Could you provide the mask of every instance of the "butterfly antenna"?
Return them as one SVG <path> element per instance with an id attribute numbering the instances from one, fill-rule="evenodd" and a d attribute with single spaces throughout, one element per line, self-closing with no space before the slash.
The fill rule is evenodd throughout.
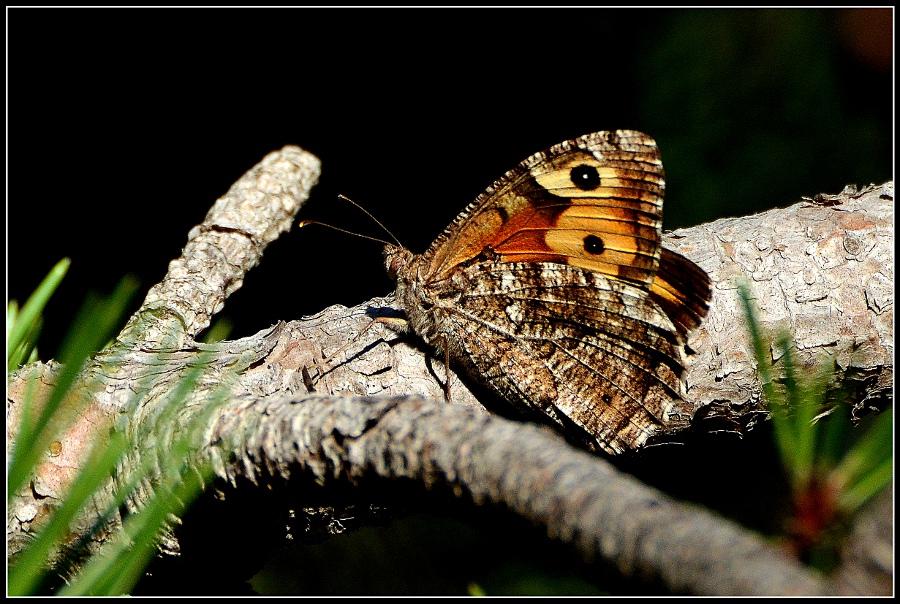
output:
<path id="1" fill-rule="evenodd" d="M 312 225 L 318 225 L 330 228 L 337 231 L 347 234 L 370 240 L 385 244 L 391 245 L 391 242 L 381 239 L 357 233 L 347 230 L 322 222 L 311 220 L 302 220 L 297 223 L 296 228 L 300 228 Z"/>
<path id="2" fill-rule="evenodd" d="M 402 247 L 402 245 L 396 237 L 376 218 L 368 211 L 363 207 L 347 197 L 341 194 L 338 194 L 338 197 L 350 203 L 359 209 L 363 212 L 368 216 L 386 232 L 395 241 L 397 245 Z M 374 239 L 378 241 L 382 240 Z M 383 243 L 389 243 L 388 241 Z"/>

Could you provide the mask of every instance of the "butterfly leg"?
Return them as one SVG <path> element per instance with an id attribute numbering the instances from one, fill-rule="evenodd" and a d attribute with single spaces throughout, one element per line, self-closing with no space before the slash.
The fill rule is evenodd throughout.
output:
<path id="1" fill-rule="evenodd" d="M 444 353 L 445 379 L 443 386 L 445 401 L 449 403 L 451 402 L 450 383 L 449 358 L 449 346 L 446 334 L 440 334 L 439 336 Z"/>

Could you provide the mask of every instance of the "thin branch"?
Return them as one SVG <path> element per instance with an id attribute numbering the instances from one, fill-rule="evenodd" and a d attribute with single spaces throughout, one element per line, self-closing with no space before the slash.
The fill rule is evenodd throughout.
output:
<path id="1" fill-rule="evenodd" d="M 226 194 L 215 202 L 202 223 L 191 230 L 181 257 L 171 262 L 163 281 L 151 288 L 141 308 L 131 319 L 119 338 L 122 343 L 132 340 L 144 348 L 176 348 L 189 341 L 209 325 L 211 317 L 223 308 L 225 299 L 241 287 L 245 274 L 259 262 L 265 248 L 282 233 L 289 230 L 297 212 L 306 201 L 320 174 L 320 162 L 316 157 L 296 146 L 288 146 L 270 154 L 237 181 Z"/>
<path id="2" fill-rule="evenodd" d="M 605 558 L 615 564 L 624 575 L 660 580 L 674 593 L 767 595 L 822 594 L 828 585 L 798 562 L 761 537 L 699 507 L 682 504 L 620 472 L 603 459 L 571 447 L 552 429 L 502 419 L 471 407 L 416 397 L 384 399 L 318 397 L 302 399 L 284 396 L 242 408 L 240 415 L 224 409 L 215 432 L 217 437 L 247 433 L 243 417 L 259 418 L 248 437 L 240 468 L 235 464 L 221 469 L 289 479 L 293 472 L 311 472 L 325 487 L 336 482 L 404 478 L 431 486 L 450 486 L 458 495 L 471 497 L 475 502 L 501 504 L 545 527 L 551 536 L 575 545 L 587 559 Z"/>

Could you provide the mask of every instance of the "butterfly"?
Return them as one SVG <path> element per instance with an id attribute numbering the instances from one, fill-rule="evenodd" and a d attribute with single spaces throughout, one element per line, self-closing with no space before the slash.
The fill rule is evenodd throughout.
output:
<path id="1" fill-rule="evenodd" d="M 385 267 L 396 284 L 395 296 L 413 331 L 431 346 L 444 350 L 450 361 L 523 412 L 546 419 L 593 450 L 616 454 L 642 447 L 652 437 L 684 422 L 674 403 L 683 399 L 687 335 L 703 321 L 711 295 L 710 280 L 703 270 L 684 257 L 661 246 L 664 174 L 659 150 L 653 138 L 634 130 L 592 132 L 531 156 L 501 177 L 464 209 L 421 256 L 398 245 L 388 244 L 384 249 Z"/>

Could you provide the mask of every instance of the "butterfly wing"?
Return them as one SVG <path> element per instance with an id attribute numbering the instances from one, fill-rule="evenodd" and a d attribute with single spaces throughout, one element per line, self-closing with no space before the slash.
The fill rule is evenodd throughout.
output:
<path id="1" fill-rule="evenodd" d="M 597 132 L 564 142 L 528 158 L 493 184 L 460 214 L 424 255 L 430 261 L 429 274 L 434 281 L 449 277 L 455 268 L 471 262 L 488 249 L 507 262 L 553 262 L 570 264 L 647 287 L 651 284 L 659 263 L 664 179 L 659 151 L 654 140 L 638 131 Z"/>
<path id="2" fill-rule="evenodd" d="M 683 349 L 671 321 L 641 288 L 577 267 L 553 263 L 525 263 L 503 264 L 481 263 L 465 269 L 466 288 L 447 314 L 442 327 L 455 336 L 452 357 L 466 365 L 477 379 L 514 403 L 545 415 L 571 433 L 579 433 L 589 445 L 615 454 L 641 446 L 655 433 L 679 427 L 680 418 L 674 402 L 682 398 Z"/>
<path id="3" fill-rule="evenodd" d="M 707 313 L 711 294 L 711 283 L 707 274 L 698 266 L 683 256 L 666 248 L 662 248 L 659 268 L 650 289 L 650 296 L 664 311 L 673 322 L 683 340 L 687 335 L 700 324 Z"/>
<path id="4" fill-rule="evenodd" d="M 683 423 L 676 402 L 682 397 L 685 337 L 704 317 L 710 292 L 709 277 L 686 258 L 660 247 L 664 177 L 658 148 L 652 138 L 635 131 L 598 132 L 565 142 L 530 157 L 502 177 L 465 209 L 423 255 L 415 257 L 390 245 L 386 251 L 387 265 L 398 281 L 397 295 L 416 331 L 429 343 L 443 342 L 456 362 L 467 366 L 470 375 L 521 407 L 541 412 L 566 429 L 575 428 L 593 446 L 615 453 L 644 444 L 650 436 Z"/>

